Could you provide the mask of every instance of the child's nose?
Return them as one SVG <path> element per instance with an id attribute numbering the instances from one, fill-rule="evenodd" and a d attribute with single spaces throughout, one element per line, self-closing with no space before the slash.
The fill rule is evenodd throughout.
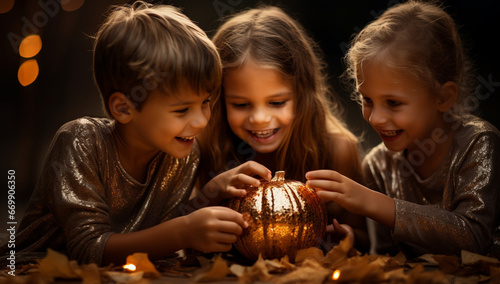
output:
<path id="1" fill-rule="evenodd" d="M 270 122 L 271 118 L 271 114 L 266 110 L 263 108 L 256 108 L 251 114 L 249 118 L 249 122 L 255 124 L 259 124 L 266 123 Z"/>
<path id="2" fill-rule="evenodd" d="M 379 126 L 384 124 L 388 121 L 387 116 L 387 115 L 383 109 L 373 107 L 371 110 L 371 112 L 368 119 L 369 123 L 374 126 Z"/>
<path id="3" fill-rule="evenodd" d="M 191 126 L 194 128 L 198 128 L 201 129 L 205 127 L 207 125 L 210 118 L 210 111 L 209 109 L 205 110 L 201 109 L 203 110 L 198 111 L 195 116 L 191 122 Z"/>

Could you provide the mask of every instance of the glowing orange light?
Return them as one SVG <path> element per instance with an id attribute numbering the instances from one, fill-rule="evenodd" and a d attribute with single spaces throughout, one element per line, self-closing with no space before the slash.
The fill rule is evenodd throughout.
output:
<path id="1" fill-rule="evenodd" d="M 136 266 L 133 264 L 126 264 L 122 266 L 123 268 L 124 269 L 130 271 L 134 271 L 136 270 Z"/>
<path id="2" fill-rule="evenodd" d="M 18 79 L 20 83 L 22 86 L 26 86 L 34 82 L 36 79 L 38 75 L 39 71 L 39 67 L 37 62 L 35 59 L 31 59 L 22 63 L 18 71 Z"/>
<path id="3" fill-rule="evenodd" d="M 38 54 L 42 47 L 42 43 L 41 39 L 39 35 L 34 34 L 28 36 L 24 38 L 20 44 L 19 48 L 19 52 L 22 57 L 27 58 L 33 57 Z"/>
<path id="4" fill-rule="evenodd" d="M 335 270 L 333 274 L 332 275 L 332 280 L 338 280 L 340 276 L 340 270 Z"/>
<path id="5" fill-rule="evenodd" d="M 15 0 L 3 0 L 1 1 L 0 2 L 0 14 L 6 13 L 10 11 L 13 8 Z"/>
<path id="6" fill-rule="evenodd" d="M 85 0 L 61 0 L 61 5 L 62 9 L 69 12 L 74 11 L 78 9 L 84 4 Z"/>

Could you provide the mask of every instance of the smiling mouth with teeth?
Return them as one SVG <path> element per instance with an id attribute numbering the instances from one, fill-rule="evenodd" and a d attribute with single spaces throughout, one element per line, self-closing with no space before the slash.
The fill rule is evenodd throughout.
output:
<path id="1" fill-rule="evenodd" d="M 192 136 L 188 137 L 175 137 L 175 138 L 184 142 L 188 142 L 192 141 L 195 137 L 196 136 Z"/>
<path id="2" fill-rule="evenodd" d="M 403 131 L 401 130 L 393 130 L 389 131 L 380 131 L 380 134 L 387 137 L 393 137 L 397 135 Z"/>
<path id="3" fill-rule="evenodd" d="M 276 133 L 279 129 L 280 128 L 276 128 L 276 129 L 265 130 L 259 131 L 249 131 L 251 134 L 259 138 L 267 138 L 271 136 Z"/>

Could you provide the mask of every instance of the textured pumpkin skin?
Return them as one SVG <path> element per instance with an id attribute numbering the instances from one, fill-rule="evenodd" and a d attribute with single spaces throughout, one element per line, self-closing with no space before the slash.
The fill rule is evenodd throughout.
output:
<path id="1" fill-rule="evenodd" d="M 246 186 L 247 194 L 242 197 L 231 199 L 228 207 L 243 214 L 245 219 L 249 223 L 249 227 L 244 230 L 234 245 L 240 253 L 249 259 L 257 259 L 260 252 L 265 259 L 279 258 L 288 255 L 293 260 L 298 250 L 318 245 L 325 234 L 327 214 L 324 203 L 317 195 L 315 190 L 298 181 L 284 180 L 284 172 L 277 172 L 275 178 L 269 182 L 262 180 L 260 187 Z"/>

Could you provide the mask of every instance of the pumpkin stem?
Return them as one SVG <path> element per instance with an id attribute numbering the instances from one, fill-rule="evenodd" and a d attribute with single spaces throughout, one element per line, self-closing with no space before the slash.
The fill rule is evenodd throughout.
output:
<path id="1" fill-rule="evenodd" d="M 284 181 L 285 179 L 285 171 L 277 171 L 271 181 L 275 182 L 276 181 Z"/>

